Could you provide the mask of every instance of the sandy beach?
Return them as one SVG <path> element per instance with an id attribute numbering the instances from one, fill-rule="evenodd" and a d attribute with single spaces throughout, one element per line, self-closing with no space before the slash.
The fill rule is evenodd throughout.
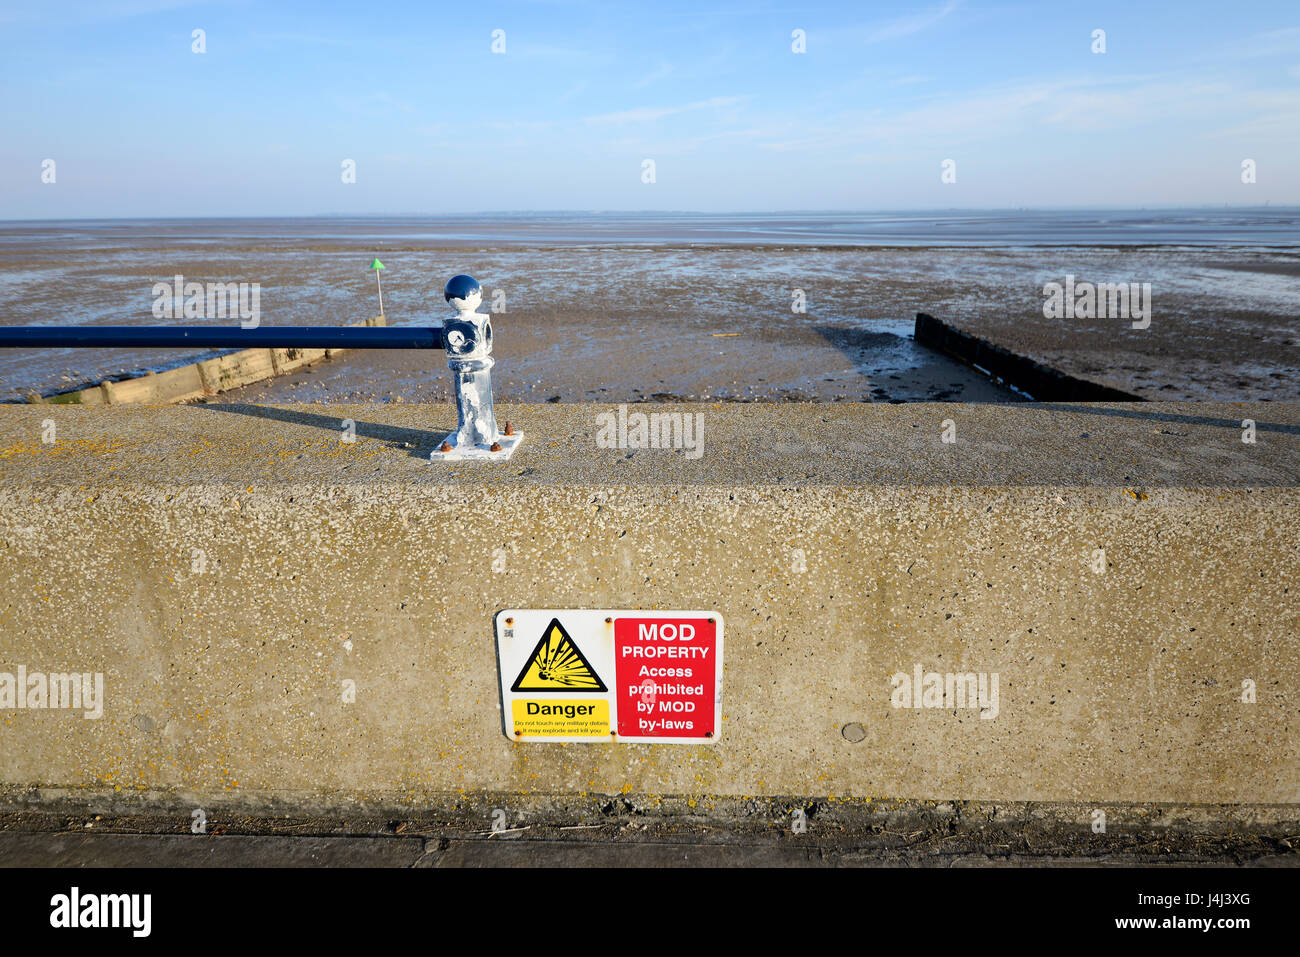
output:
<path id="1" fill-rule="evenodd" d="M 308 220 L 289 229 L 256 225 L 140 236 L 124 226 L 35 251 L 15 240 L 0 244 L 1 322 L 149 323 L 151 283 L 182 273 L 186 279 L 259 282 L 263 324 L 342 325 L 379 312 L 369 256 L 381 256 L 387 323 L 420 326 L 443 321 L 442 283 L 455 272 L 475 275 L 485 287 L 484 308 L 495 312 L 498 395 L 514 401 L 668 400 L 783 401 L 1015 400 L 1014 394 L 908 340 L 915 314 L 923 311 L 1064 372 L 1152 399 L 1295 400 L 1300 394 L 1300 250 L 1272 245 L 935 246 L 686 242 L 680 229 L 657 228 L 658 242 L 591 244 L 525 242 L 529 229 L 500 234 L 484 228 L 481 246 L 445 227 L 442 235 L 331 232 Z M 246 401 L 420 401 L 444 399 L 448 394 L 441 354 L 362 352 L 230 394 Z M 0 352 L 0 398 L 14 401 L 30 390 L 47 392 L 184 357 L 178 353 Z M 1079 281 L 1151 283 L 1150 327 L 1135 330 L 1127 319 L 1044 318 L 1044 286 L 1070 276 Z"/>

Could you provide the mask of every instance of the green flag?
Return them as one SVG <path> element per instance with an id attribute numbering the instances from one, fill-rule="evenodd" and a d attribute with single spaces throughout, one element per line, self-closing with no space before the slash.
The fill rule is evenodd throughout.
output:
<path id="1" fill-rule="evenodd" d="M 371 264 L 369 268 L 376 270 L 381 270 L 385 269 L 384 264 L 376 257 Z"/>

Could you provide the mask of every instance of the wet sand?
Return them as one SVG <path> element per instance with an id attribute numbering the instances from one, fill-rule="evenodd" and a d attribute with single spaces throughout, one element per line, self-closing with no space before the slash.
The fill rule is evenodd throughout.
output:
<path id="1" fill-rule="evenodd" d="M 1300 394 L 1300 250 L 1256 247 L 1152 246 L 971 248 L 716 244 L 492 247 L 404 241 L 361 251 L 340 241 L 268 241 L 217 239 L 181 248 L 125 242 L 107 251 L 94 243 L 49 254 L 6 248 L 0 256 L 0 321 L 19 324 L 58 315 L 68 322 L 152 323 L 150 283 L 182 272 L 187 279 L 261 282 L 262 324 L 344 324 L 377 312 L 373 275 L 364 268 L 375 252 L 383 259 L 386 313 L 390 324 L 437 324 L 447 315 L 441 285 L 457 271 L 476 275 L 485 286 L 485 312 L 497 301 L 495 384 L 503 398 L 530 401 L 630 401 L 664 399 L 879 401 L 925 399 L 996 401 L 1016 398 L 970 371 L 907 341 L 915 313 L 921 310 L 1064 372 L 1153 399 L 1296 400 Z M 335 362 L 230 394 L 244 401 L 434 400 L 448 395 L 442 354 L 353 353 Z M 28 389 L 47 391 L 176 359 L 180 353 L 0 352 L 0 399 L 17 399 Z M 1126 319 L 1044 319 L 1042 286 L 1070 275 L 1092 282 L 1151 282 L 1154 307 L 1150 329 L 1134 330 Z M 796 288 L 805 293 L 806 312 L 791 311 Z"/>
<path id="2" fill-rule="evenodd" d="M 1153 399 L 1300 400 L 1300 286 L 1289 274 L 1300 262 L 1300 254 L 1287 251 L 1147 249 L 803 249 L 696 247 L 687 249 L 513 252 L 506 254 L 465 250 L 466 271 L 483 276 L 486 288 L 505 291 L 506 312 L 496 315 L 497 388 L 508 398 L 530 401 L 683 399 L 864 401 L 917 400 L 1006 401 L 1017 397 L 974 373 L 909 341 L 915 311 L 923 311 L 1066 373 Z M 304 374 L 241 390 L 240 399 L 255 401 L 427 400 L 447 395 L 441 355 L 359 353 Z M 1094 282 L 1151 281 L 1153 309 L 1151 328 L 1136 331 L 1126 319 L 1044 319 L 1042 285 L 1067 275 Z M 440 296 L 419 304 L 430 322 L 442 319 Z M 793 288 L 804 289 L 808 312 L 796 315 L 790 308 Z M 389 308 L 390 321 L 401 321 L 405 302 Z"/>
<path id="3" fill-rule="evenodd" d="M 910 338 L 911 323 L 899 323 L 897 333 L 812 326 L 767 330 L 752 323 L 720 325 L 698 320 L 653 332 L 648 343 L 643 325 L 606 314 L 582 319 L 569 312 L 561 317 L 546 315 L 515 326 L 506 315 L 494 318 L 496 367 L 493 371 L 494 392 L 501 399 L 531 402 L 613 401 L 617 402 L 715 400 L 720 401 L 1017 401 L 1020 397 L 969 368 L 917 345 Z M 450 398 L 450 384 L 442 352 L 356 351 L 306 370 L 223 394 L 231 400 L 257 402 L 436 401 Z M 737 329 L 720 334 L 710 329 Z"/>

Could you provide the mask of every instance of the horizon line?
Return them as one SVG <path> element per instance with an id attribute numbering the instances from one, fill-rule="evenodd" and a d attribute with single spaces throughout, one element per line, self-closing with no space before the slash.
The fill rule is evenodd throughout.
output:
<path id="1" fill-rule="evenodd" d="M 1128 213 L 1133 212 L 1185 210 L 1300 211 L 1300 202 L 1276 204 L 1267 201 L 1262 204 L 1189 204 L 1106 205 L 1014 206 L 929 207 L 889 207 L 854 209 L 756 209 L 715 211 L 686 209 L 657 210 L 651 209 L 507 209 L 460 212 L 329 212 L 225 215 L 203 214 L 29 217 L 18 218 L 0 217 L 0 223 L 36 223 L 171 220 L 175 221 L 198 220 L 367 219 L 456 218 L 541 215 L 600 216 L 608 215 L 661 216 L 685 215 L 696 216 L 827 215 L 847 216 L 909 213 L 931 215 L 939 214 L 1071 212 L 1103 211 Z"/>

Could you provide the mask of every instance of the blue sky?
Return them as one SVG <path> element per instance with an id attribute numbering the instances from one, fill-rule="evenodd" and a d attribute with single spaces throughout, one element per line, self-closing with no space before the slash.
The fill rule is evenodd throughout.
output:
<path id="1" fill-rule="evenodd" d="M 0 218 L 466 212 L 488 210 L 746 210 L 1300 204 L 1300 3 L 961 2 L 805 4 L 746 2 L 282 3 L 115 0 L 29 3 L 0 6 L 0 80 L 6 105 L 0 152 Z M 1241 183 L 1242 160 L 1256 162 L 1257 183 Z M 940 182 L 944 159 L 956 162 L 956 183 Z M 1106 53 L 1092 53 L 1094 29 L 1106 30 Z M 194 29 L 206 31 L 206 53 L 192 53 Z M 55 183 L 40 182 L 45 159 L 55 159 Z M 791 52 L 795 29 L 806 33 L 806 54 Z M 343 160 L 356 163 L 356 183 L 342 183 Z M 505 53 L 492 53 L 493 30 L 504 30 Z M 655 183 L 642 182 L 644 160 L 654 160 Z"/>

